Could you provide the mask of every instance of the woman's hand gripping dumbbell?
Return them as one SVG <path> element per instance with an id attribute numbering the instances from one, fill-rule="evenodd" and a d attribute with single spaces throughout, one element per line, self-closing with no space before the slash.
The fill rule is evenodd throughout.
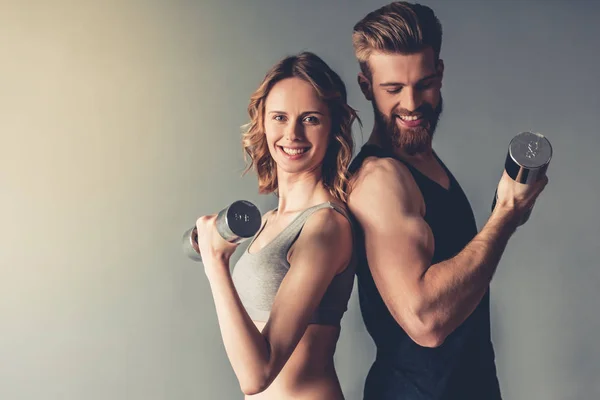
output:
<path id="1" fill-rule="evenodd" d="M 211 246 L 205 245 L 199 245 L 198 237 L 200 236 L 205 239 L 223 241 L 227 242 L 218 244 L 217 247 L 221 248 L 230 255 L 234 251 L 238 244 L 254 236 L 261 226 L 261 214 L 257 207 L 251 202 L 240 200 L 233 203 L 219 212 L 217 215 L 208 216 L 204 216 L 199 219 L 194 227 L 186 231 L 183 236 L 183 249 L 185 254 L 192 260 L 202 262 L 202 253 L 209 251 Z M 212 238 L 213 233 L 211 229 L 219 234 Z M 207 241 L 202 239 L 201 244 Z"/>

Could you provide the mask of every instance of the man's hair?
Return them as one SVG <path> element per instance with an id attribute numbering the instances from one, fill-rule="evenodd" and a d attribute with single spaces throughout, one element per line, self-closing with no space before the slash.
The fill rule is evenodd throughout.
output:
<path id="1" fill-rule="evenodd" d="M 339 75 L 335 72 L 319 57 L 313 53 L 305 51 L 300 54 L 286 57 L 274 65 L 268 72 L 257 90 L 252 94 L 248 108 L 250 122 L 243 127 L 242 142 L 248 164 L 245 173 L 254 168 L 258 174 L 259 192 L 264 194 L 278 191 L 276 164 L 269 151 L 264 128 L 265 103 L 268 95 L 275 84 L 283 79 L 296 77 L 310 83 L 317 93 L 318 97 L 327 104 L 331 117 L 331 136 L 322 167 L 322 177 L 324 185 L 334 197 L 343 201 L 347 201 L 348 166 L 351 161 L 354 145 L 351 128 L 354 121 L 360 121 L 354 109 L 348 105 L 346 87 Z"/>
<path id="2" fill-rule="evenodd" d="M 439 58 L 442 40 L 442 26 L 432 9 L 426 6 L 402 1 L 397 1 L 384 6 L 368 14 L 353 27 L 353 47 L 363 73 L 370 79 L 372 78 L 368 63 L 369 56 L 374 52 L 411 54 L 429 47 L 433 49 L 436 62 Z"/>

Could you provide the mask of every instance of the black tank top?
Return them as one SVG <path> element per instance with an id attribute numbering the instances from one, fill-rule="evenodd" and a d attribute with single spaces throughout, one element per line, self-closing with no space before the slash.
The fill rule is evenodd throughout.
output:
<path id="1" fill-rule="evenodd" d="M 489 289 L 471 315 L 437 348 L 427 348 L 417 345 L 394 320 L 378 292 L 369 269 L 363 245 L 359 251 L 360 261 L 357 267 L 357 276 L 360 306 L 365 325 L 377 348 L 376 359 L 367 377 L 365 385 L 365 400 L 389 400 L 393 399 L 412 400 L 471 400 L 492 400 L 501 399 L 495 364 L 495 358 L 490 335 Z M 349 170 L 353 175 L 367 157 L 393 158 L 401 162 L 409 169 L 423 196 L 426 207 L 425 221 L 431 228 L 435 242 L 432 265 L 446 260 L 459 253 L 477 233 L 477 228 L 470 204 L 459 184 L 440 159 L 436 157 L 449 176 L 450 186 L 447 190 L 389 151 L 374 145 L 364 145 L 353 161 Z"/>

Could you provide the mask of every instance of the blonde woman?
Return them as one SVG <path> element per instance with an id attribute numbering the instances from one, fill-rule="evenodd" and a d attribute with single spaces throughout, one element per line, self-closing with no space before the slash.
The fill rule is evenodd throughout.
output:
<path id="1" fill-rule="evenodd" d="M 351 126 L 357 117 L 355 111 L 347 105 L 345 85 L 337 74 L 321 59 L 313 53 L 305 52 L 284 59 L 272 67 L 252 97 L 248 108 L 250 121 L 243 136 L 243 146 L 251 162 L 248 168 L 257 171 L 260 193 L 277 193 L 278 207 L 264 214 L 261 227 L 230 274 L 229 259 L 236 246 L 222 240 L 215 230 L 215 215 L 198 218 L 196 226 L 206 275 L 210 283 L 223 340 L 228 357 L 246 398 L 259 399 L 291 399 L 330 400 L 343 399 L 343 394 L 335 371 L 333 357 L 340 332 L 340 323 L 353 287 L 355 270 L 352 221 L 345 208 L 347 171 L 353 150 Z"/>

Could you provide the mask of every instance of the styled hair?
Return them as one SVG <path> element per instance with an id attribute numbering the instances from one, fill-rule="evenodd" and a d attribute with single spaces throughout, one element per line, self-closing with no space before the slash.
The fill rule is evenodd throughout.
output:
<path id="1" fill-rule="evenodd" d="M 368 63 L 368 59 L 373 52 L 411 54 L 429 47 L 433 49 L 436 62 L 439 58 L 442 40 L 442 25 L 431 8 L 420 4 L 415 4 L 402 1 L 397 1 L 386 5 L 368 14 L 354 26 L 352 39 L 355 55 L 359 62 L 361 70 L 370 80 L 372 76 Z"/>
<path id="2" fill-rule="evenodd" d="M 348 168 L 354 149 L 354 145 L 351 128 L 353 123 L 358 117 L 355 110 L 347 104 L 347 91 L 342 79 L 318 56 L 310 52 L 303 52 L 296 55 L 286 57 L 274 65 L 267 73 L 257 90 L 252 94 L 248 108 L 250 120 L 243 128 L 242 143 L 247 164 L 244 174 L 253 168 L 258 176 L 259 192 L 264 194 L 278 191 L 276 164 L 269 151 L 264 128 L 265 104 L 268 95 L 275 84 L 284 79 L 294 77 L 302 79 L 312 85 L 320 99 L 326 103 L 331 116 L 331 136 L 322 165 L 322 179 L 325 186 L 335 198 L 345 202 L 347 198 Z"/>

